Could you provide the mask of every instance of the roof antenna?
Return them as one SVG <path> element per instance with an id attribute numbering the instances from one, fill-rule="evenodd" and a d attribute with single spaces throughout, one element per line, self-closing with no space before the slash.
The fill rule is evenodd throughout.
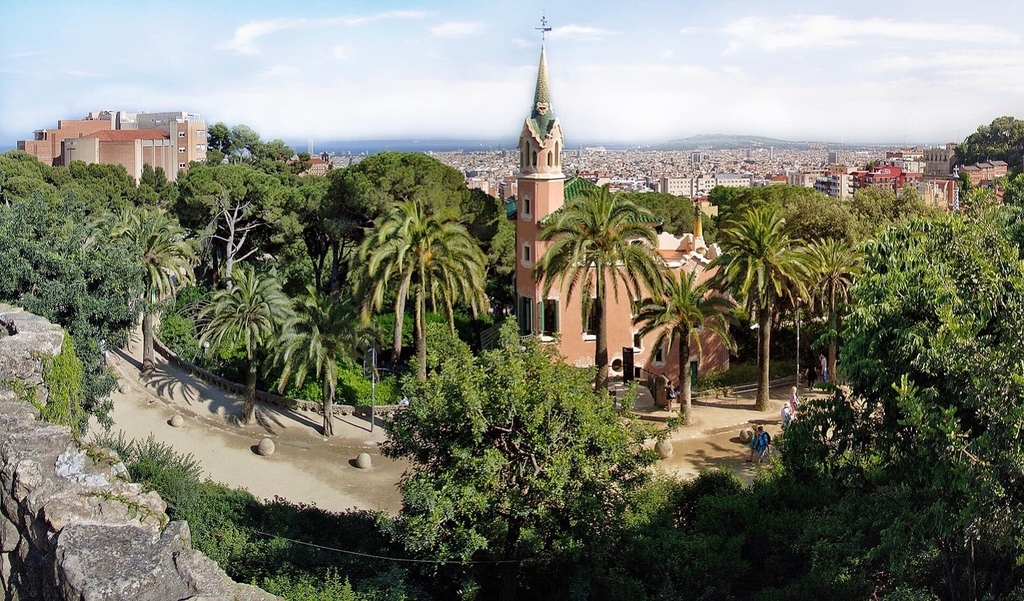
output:
<path id="1" fill-rule="evenodd" d="M 534 29 L 541 31 L 542 35 L 542 44 L 546 38 L 546 33 L 552 31 L 552 28 L 548 26 L 548 23 L 545 16 L 542 12 L 541 26 Z"/>

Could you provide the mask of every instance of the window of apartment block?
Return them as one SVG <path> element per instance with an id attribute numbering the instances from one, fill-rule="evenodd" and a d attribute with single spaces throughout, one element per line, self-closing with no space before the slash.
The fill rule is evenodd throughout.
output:
<path id="1" fill-rule="evenodd" d="M 205 138 L 206 134 L 205 130 L 197 130 L 196 133 L 197 138 Z"/>
<path id="2" fill-rule="evenodd" d="M 185 153 L 186 151 L 185 147 L 184 146 L 180 146 L 178 150 L 179 150 L 179 153 Z"/>
<path id="3" fill-rule="evenodd" d="M 642 336 L 638 333 L 633 333 L 633 347 L 636 349 L 642 349 Z"/>
<path id="4" fill-rule="evenodd" d="M 182 162 L 179 162 L 178 167 L 183 169 L 184 168 L 186 167 L 186 163 Z"/>
<path id="5" fill-rule="evenodd" d="M 184 131 L 179 131 L 178 133 L 178 137 L 181 138 L 185 138 L 186 136 L 186 132 Z"/>
<path id="6" fill-rule="evenodd" d="M 201 152 L 205 152 L 206 148 L 204 144 L 196 144 L 195 147 L 195 152 L 199 153 Z"/>
<path id="7" fill-rule="evenodd" d="M 664 364 L 665 359 L 664 355 L 664 351 L 665 351 L 664 347 L 660 347 L 654 355 L 653 360 L 654 365 L 660 365 Z"/>
<path id="8" fill-rule="evenodd" d="M 558 301 L 555 299 L 545 299 L 540 305 L 540 328 L 542 335 L 551 337 L 556 335 L 559 331 Z"/>
<path id="9" fill-rule="evenodd" d="M 519 300 L 517 318 L 518 318 L 519 330 L 521 336 L 527 336 L 533 334 L 533 318 L 532 320 L 533 303 L 531 298 L 520 296 Z"/>

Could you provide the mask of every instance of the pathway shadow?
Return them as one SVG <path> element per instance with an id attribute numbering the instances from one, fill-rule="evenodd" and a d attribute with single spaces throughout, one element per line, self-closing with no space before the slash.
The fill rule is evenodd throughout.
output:
<path id="1" fill-rule="evenodd" d="M 155 370 L 146 375 L 142 379 L 146 386 L 162 397 L 172 400 L 182 400 L 189 406 L 202 401 L 200 389 L 190 380 L 184 380 L 163 370 L 158 366 Z"/>

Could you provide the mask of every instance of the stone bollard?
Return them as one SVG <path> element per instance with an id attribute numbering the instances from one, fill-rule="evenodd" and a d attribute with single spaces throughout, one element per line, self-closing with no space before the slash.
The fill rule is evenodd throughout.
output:
<path id="1" fill-rule="evenodd" d="M 183 417 L 179 414 L 175 414 L 170 421 L 170 425 L 177 428 L 182 427 L 184 422 Z"/>
<path id="2" fill-rule="evenodd" d="M 257 449 L 259 454 L 263 456 L 268 456 L 272 455 L 275 451 L 275 444 L 273 440 L 265 436 L 259 443 Z"/>
<path id="3" fill-rule="evenodd" d="M 744 443 L 748 443 L 752 440 L 753 436 L 753 430 L 750 428 L 744 428 L 740 430 L 739 436 L 740 440 Z"/>
<path id="4" fill-rule="evenodd" d="M 355 460 L 355 464 L 357 468 L 362 469 L 370 469 L 372 466 L 372 462 L 371 458 L 369 454 L 365 452 L 360 452 Z"/>
<path id="5" fill-rule="evenodd" d="M 121 383 L 119 387 L 119 392 L 122 394 L 128 394 L 130 390 L 129 384 L 125 383 Z"/>
<path id="6" fill-rule="evenodd" d="M 674 450 L 671 442 L 667 440 L 662 439 L 657 441 L 655 445 L 655 449 L 661 459 L 666 459 L 672 456 Z"/>

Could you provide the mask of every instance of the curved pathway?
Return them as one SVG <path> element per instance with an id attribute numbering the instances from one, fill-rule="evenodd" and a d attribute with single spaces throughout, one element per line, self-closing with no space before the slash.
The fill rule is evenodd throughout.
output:
<path id="1" fill-rule="evenodd" d="M 246 489 L 258 497 L 269 499 L 277 496 L 335 511 L 354 507 L 396 513 L 402 504 L 396 485 L 407 464 L 383 458 L 377 448 L 385 435 L 379 421 L 371 434 L 367 419 L 349 415 L 336 421 L 336 436 L 327 440 L 320 435 L 321 415 L 259 403 L 257 424 L 240 427 L 242 398 L 197 380 L 157 354 L 155 371 L 140 377 L 141 341 L 137 333 L 129 347 L 112 352 L 109 360 L 125 390 L 112 393 L 114 432 L 122 431 L 127 438 L 144 439 L 151 435 L 182 453 L 195 456 L 211 480 Z M 694 404 L 694 424 L 678 429 L 671 438 L 675 451 L 672 457 L 657 464 L 664 472 L 679 477 L 693 477 L 702 469 L 727 466 L 749 482 L 756 470 L 743 462 L 749 452 L 736 436 L 740 428 L 751 423 L 763 423 L 775 436 L 785 390 L 778 389 L 768 412 L 753 411 L 751 398 L 716 399 Z M 276 452 L 268 458 L 255 454 L 255 446 L 264 436 L 275 440 Z M 371 470 L 356 469 L 354 459 L 359 452 L 368 452 L 374 461 Z M 170 420 L 176 413 L 185 419 L 181 428 L 170 427 Z"/>

